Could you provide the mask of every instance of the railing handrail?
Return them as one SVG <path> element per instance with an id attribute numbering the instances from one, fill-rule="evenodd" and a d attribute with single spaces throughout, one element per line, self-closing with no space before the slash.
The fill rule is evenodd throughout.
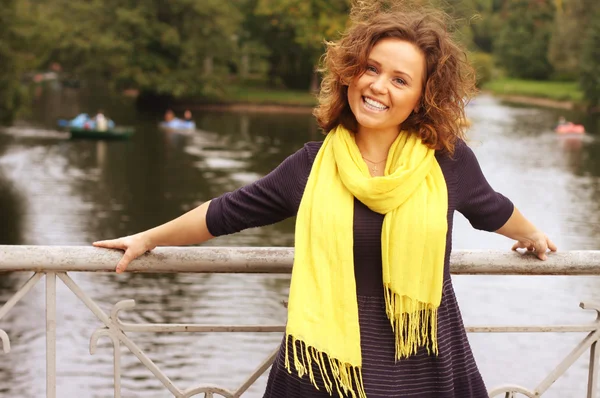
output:
<path id="1" fill-rule="evenodd" d="M 130 264 L 127 272 L 153 273 L 291 273 L 293 260 L 293 248 L 287 247 L 159 247 Z M 506 250 L 454 250 L 450 260 L 452 274 L 485 275 L 600 275 L 600 250 L 569 251 L 549 253 L 547 261 L 540 261 L 531 253 L 523 253 Z M 89 246 L 0 245 L 0 272 L 24 271 L 85 272 L 112 272 L 122 255 L 122 251 L 101 249 Z"/>

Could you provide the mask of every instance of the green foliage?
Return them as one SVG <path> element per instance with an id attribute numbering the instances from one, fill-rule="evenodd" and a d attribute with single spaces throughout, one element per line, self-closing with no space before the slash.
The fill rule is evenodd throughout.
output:
<path id="1" fill-rule="evenodd" d="M 0 13 L 0 124 L 10 124 L 14 118 L 18 110 L 23 97 L 20 85 L 21 57 L 16 48 L 19 41 L 16 0 L 3 1 L 3 7 Z"/>
<path id="2" fill-rule="evenodd" d="M 453 38 L 467 48 L 474 48 L 474 35 L 473 24 L 479 20 L 478 13 L 478 5 L 476 0 L 432 0 L 431 4 L 447 13 L 451 18 L 453 24 L 450 28 L 453 33 Z"/>
<path id="3" fill-rule="evenodd" d="M 219 0 L 175 0 L 166 2 L 150 0 L 134 1 L 106 0 L 77 1 L 69 0 L 54 0 L 46 6 L 47 15 L 54 23 L 58 38 L 51 58 L 58 61 L 68 70 L 81 75 L 99 77 L 109 80 L 117 89 L 136 88 L 144 92 L 177 97 L 199 95 L 218 92 L 223 77 L 227 74 L 229 64 L 236 54 L 238 33 L 243 17 L 232 3 Z"/>
<path id="4" fill-rule="evenodd" d="M 551 0 L 507 0 L 502 11 L 502 27 L 494 44 L 494 50 L 498 63 L 505 68 L 510 76 L 528 79 L 536 79 L 541 80 L 549 78 L 552 72 L 552 66 L 547 57 L 554 16 L 554 7 Z"/>
<path id="5" fill-rule="evenodd" d="M 315 80 L 315 67 L 324 50 L 324 40 L 335 40 L 344 29 L 350 9 L 350 0 L 256 0 L 256 6 L 254 10 L 254 16 L 257 28 L 253 33 L 260 37 L 264 38 L 264 42 L 271 52 L 269 77 L 272 82 L 279 78 L 286 87 L 296 89 L 307 89 Z"/>
<path id="6" fill-rule="evenodd" d="M 586 99 L 591 107 L 600 107 L 600 5 L 596 4 L 594 10 L 592 10 L 592 17 L 583 42 L 582 55 L 580 84 Z"/>
<path id="7" fill-rule="evenodd" d="M 563 2 L 558 6 L 551 38 L 549 52 L 549 59 L 555 69 L 554 78 L 559 79 L 575 80 L 578 78 L 582 47 L 581 32 L 585 30 L 589 20 L 589 14 L 590 8 L 587 0 L 569 0 Z"/>
<path id="8" fill-rule="evenodd" d="M 324 41 L 337 39 L 345 27 L 353 0 L 98 0 L 5 0 L 0 15 L 0 119 L 10 121 L 23 98 L 18 82 L 24 74 L 46 69 L 52 63 L 59 62 L 66 74 L 83 79 L 106 81 L 116 90 L 139 89 L 145 98 L 200 97 L 211 98 L 259 96 L 256 92 L 233 89 L 251 81 L 269 82 L 270 87 L 303 90 L 319 87 L 315 67 L 325 48 Z M 581 85 L 591 103 L 597 103 L 599 64 L 597 33 L 598 16 L 592 12 L 600 3 L 595 0 L 363 0 L 430 4 L 447 12 L 454 22 L 449 31 L 470 50 L 469 57 L 478 72 L 478 85 L 489 82 L 493 68 L 490 52 L 511 78 L 545 79 L 561 77 L 570 80 L 581 75 Z M 265 98 L 283 98 L 281 91 L 271 90 Z"/>
<path id="9" fill-rule="evenodd" d="M 334 40 L 344 28 L 350 8 L 350 0 L 258 0 L 255 11 L 257 15 L 268 17 L 270 24 L 284 29 L 291 28 L 294 33 L 294 41 L 304 48 L 320 53 L 324 39 Z"/>
<path id="10" fill-rule="evenodd" d="M 492 54 L 494 42 L 501 27 L 502 23 L 499 12 L 495 8 L 494 0 L 476 0 L 476 13 L 471 20 L 471 28 L 473 32 L 473 45 L 477 50 Z"/>
<path id="11" fill-rule="evenodd" d="M 469 60 L 476 72 L 477 86 L 481 87 L 492 79 L 492 77 L 494 66 L 493 58 L 491 54 L 480 52 L 473 52 L 469 54 Z"/>

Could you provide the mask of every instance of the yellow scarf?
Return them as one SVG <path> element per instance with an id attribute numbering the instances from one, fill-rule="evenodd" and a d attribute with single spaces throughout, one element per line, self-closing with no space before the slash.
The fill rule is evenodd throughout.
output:
<path id="1" fill-rule="evenodd" d="M 297 215 L 295 238 L 295 256 L 289 298 L 286 343 L 290 338 L 294 352 L 288 352 L 286 344 L 286 368 L 291 374 L 290 355 L 299 377 L 307 375 L 316 387 L 311 363 L 316 362 L 327 390 L 331 394 L 335 388 L 341 397 L 343 393 L 366 398 L 361 370 L 362 362 L 353 255 L 353 226 L 354 196 L 376 213 L 385 214 L 381 235 L 383 278 L 387 314 L 396 337 L 396 360 L 416 354 L 418 348 L 423 346 L 437 354 L 437 310 L 441 301 L 447 225 L 447 189 L 441 169 L 434 155 L 435 151 L 425 146 L 415 134 L 401 132 L 390 148 L 383 177 L 371 177 L 352 134 L 340 126 L 328 134 L 314 161 Z"/>

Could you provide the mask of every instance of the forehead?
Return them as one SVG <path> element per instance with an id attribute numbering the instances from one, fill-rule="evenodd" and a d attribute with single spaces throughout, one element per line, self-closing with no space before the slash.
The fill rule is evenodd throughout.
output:
<path id="1" fill-rule="evenodd" d="M 395 38 L 386 38 L 377 42 L 373 47 L 368 57 L 381 64 L 383 68 L 393 70 L 401 71 L 410 74 L 413 78 L 417 79 L 421 78 L 425 69 L 425 59 L 420 49 L 413 44 L 407 41 Z"/>

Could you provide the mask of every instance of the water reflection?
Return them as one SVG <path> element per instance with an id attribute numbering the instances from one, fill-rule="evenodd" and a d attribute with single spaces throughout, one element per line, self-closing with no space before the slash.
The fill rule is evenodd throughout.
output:
<path id="1" fill-rule="evenodd" d="M 251 182 L 267 173 L 308 141 L 322 139 L 310 114 L 291 115 L 217 112 L 196 112 L 197 131 L 182 133 L 157 129 L 160 116 L 137 111 L 131 102 L 65 90 L 52 93 L 42 92 L 29 118 L 14 129 L 0 133 L 0 212 L 10 227 L 2 229 L 3 244 L 88 244 L 93 240 L 131 234 L 173 218 L 202 202 Z M 510 197 L 527 216 L 552 236 L 561 249 L 600 249 L 600 159 L 600 142 L 593 135 L 577 141 L 558 138 L 551 130 L 561 111 L 508 106 L 482 95 L 467 110 L 472 121 L 471 144 L 492 186 Z M 203 275 L 154 275 L 76 274 L 71 276 L 107 312 L 117 300 L 135 298 L 137 307 L 123 314 L 124 321 L 162 323 L 284 323 L 285 311 L 281 304 L 289 285 L 289 276 Z M 576 307 L 579 300 L 598 300 L 600 278 L 459 277 L 454 280 L 466 323 L 559 323 L 587 321 L 591 318 Z M 182 388 L 207 382 L 234 387 L 262 361 L 281 339 L 281 335 L 157 334 L 132 334 L 136 343 Z M 112 351 L 107 341 L 101 340 L 97 354 L 91 357 L 87 351 L 90 336 L 101 323 L 63 286 L 58 291 L 59 359 L 58 396 L 112 396 Z M 544 335 L 471 335 L 471 340 L 481 369 L 489 387 L 509 380 L 532 386 L 575 344 L 577 336 Z M 43 289 L 40 285 L 0 322 L 11 337 L 14 351 L 0 362 L 0 392 L 8 396 L 43 397 L 44 358 Z M 129 142 L 70 141 L 53 130 L 55 119 L 102 108 L 115 120 L 136 126 L 136 133 Z M 293 220 L 213 240 L 209 245 L 262 246 L 292 246 L 294 224 Z M 166 397 L 166 390 L 132 355 L 124 357 L 123 396 Z M 511 243 L 506 238 L 473 230 L 461 216 L 456 217 L 454 247 L 460 249 L 508 249 Z M 554 389 L 554 397 L 584 396 L 586 371 L 580 362 Z M 27 276 L 14 274 L 0 278 L 0 302 L 5 302 Z M 260 398 L 265 381 L 264 377 L 247 395 Z"/>
<path id="2" fill-rule="evenodd" d="M 12 182 L 5 176 L 0 167 L 0 218 L 2 221 L 2 228 L 0 228 L 0 244 L 4 244 L 8 245 L 21 243 L 23 239 L 23 234 L 24 198 L 17 190 Z M 0 135 L 0 162 L 4 151 L 8 144 L 10 137 Z"/>

